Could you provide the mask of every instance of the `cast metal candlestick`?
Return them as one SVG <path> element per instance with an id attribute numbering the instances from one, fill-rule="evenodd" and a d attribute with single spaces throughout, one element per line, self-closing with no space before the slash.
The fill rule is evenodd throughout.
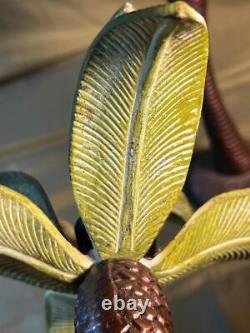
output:
<path id="1" fill-rule="evenodd" d="M 83 64 L 73 110 L 69 162 L 72 187 L 80 215 L 75 229 L 76 239 L 69 237 L 37 181 L 25 175 L 6 173 L 0 177 L 0 274 L 51 290 L 46 294 L 46 310 L 49 333 L 168 333 L 173 332 L 171 313 L 161 285 L 173 282 L 195 270 L 217 261 L 250 258 L 250 189 L 229 192 L 212 199 L 194 213 L 172 242 L 152 258 L 147 257 L 148 251 L 180 197 L 188 170 L 200 117 L 207 65 L 208 47 L 208 35 L 204 18 L 183 1 L 136 11 L 128 4 L 114 15 L 96 38 L 89 50 Z"/>

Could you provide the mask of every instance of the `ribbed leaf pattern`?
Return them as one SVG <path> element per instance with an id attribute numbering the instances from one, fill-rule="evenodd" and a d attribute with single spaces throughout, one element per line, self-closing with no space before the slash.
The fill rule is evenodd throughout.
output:
<path id="1" fill-rule="evenodd" d="M 46 293 L 45 297 L 46 315 L 48 331 L 50 333 L 75 333 L 74 327 L 74 323 L 75 313 L 74 309 L 76 298 L 76 296 L 53 292 L 50 291 Z"/>
<path id="2" fill-rule="evenodd" d="M 78 285 L 77 283 L 66 283 L 50 276 L 49 275 L 38 270 L 25 263 L 6 256 L 0 255 L 0 275 L 25 283 L 38 287 L 50 290 L 58 291 L 63 292 L 72 293 L 76 292 Z"/>
<path id="3" fill-rule="evenodd" d="M 197 211 L 173 241 L 158 255 L 150 262 L 146 262 L 159 279 L 161 283 L 168 283 L 173 281 L 189 272 L 214 262 L 219 261 L 249 258 L 250 254 L 250 188 L 226 193 L 212 199 L 199 209 Z"/>
<path id="4" fill-rule="evenodd" d="M 85 71 L 78 98 L 73 127 L 71 153 L 71 168 L 72 184 L 77 203 L 90 232 L 94 237 L 97 247 L 103 257 L 112 256 L 118 249 L 122 205 L 124 186 L 124 178 L 129 126 L 132 114 L 131 110 L 135 100 L 136 87 L 144 55 L 148 47 L 154 29 L 149 29 L 157 23 L 152 22 L 145 30 L 136 22 L 119 28 L 103 37 L 99 43 L 97 49 L 91 58 Z"/>
<path id="5" fill-rule="evenodd" d="M 205 25 L 200 16 L 184 3 L 174 5 L 157 7 L 121 16 L 109 23 L 93 44 L 83 66 L 81 86 L 79 90 L 73 119 L 70 162 L 72 184 L 75 196 L 81 215 L 102 258 L 113 257 L 141 258 L 146 252 L 171 210 L 184 183 L 193 147 L 196 130 L 199 120 L 207 57 L 207 34 Z"/>
<path id="6" fill-rule="evenodd" d="M 132 222 L 132 241 L 131 248 L 137 252 L 146 248 L 156 236 L 159 230 L 177 199 L 185 180 L 193 148 L 200 112 L 206 64 L 206 60 L 204 56 L 206 41 L 206 36 L 203 25 L 187 22 L 189 23 L 177 25 L 171 35 L 164 43 L 159 52 L 149 75 L 142 102 L 140 115 L 141 120 L 137 122 L 140 138 L 138 138 L 138 146 L 134 148 L 138 153 L 134 174 L 132 194 L 130 205 L 133 209 Z M 146 124 L 143 129 L 141 124 Z"/>
<path id="7" fill-rule="evenodd" d="M 67 282 L 71 282 L 89 267 L 91 266 L 92 261 L 88 257 L 83 255 L 67 241 L 66 241 L 58 230 L 43 212 L 26 197 L 19 193 L 4 186 L 0 186 L 0 256 L 8 257 L 11 263 L 11 259 L 18 260 L 25 264 L 57 280 Z"/>
<path id="8" fill-rule="evenodd" d="M 192 206 L 184 192 L 181 192 L 179 195 L 177 200 L 171 212 L 173 214 L 179 217 L 185 222 L 186 222 L 190 219 L 194 212 L 194 210 Z"/>

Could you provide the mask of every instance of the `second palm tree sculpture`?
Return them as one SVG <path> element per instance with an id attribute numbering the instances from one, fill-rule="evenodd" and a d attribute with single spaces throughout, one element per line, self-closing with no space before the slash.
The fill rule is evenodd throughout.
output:
<path id="1" fill-rule="evenodd" d="M 106 333 L 172 332 L 171 316 L 166 299 L 159 285 L 172 282 L 190 272 L 216 261 L 246 258 L 250 252 L 250 188 L 224 194 L 211 200 L 197 211 L 173 241 L 152 259 L 144 257 L 165 222 L 181 192 L 189 166 L 200 116 L 207 63 L 208 46 L 206 25 L 202 17 L 185 3 L 178 2 L 133 12 L 132 5 L 127 5 L 112 18 L 92 44 L 84 62 L 73 115 L 70 154 L 70 171 L 73 190 L 80 214 L 95 249 L 84 255 L 62 235 L 60 226 L 43 192 L 34 180 L 20 176 L 6 175 L 0 186 L 0 272 L 4 275 L 52 290 L 46 295 L 49 332 Z M 120 298 L 128 306 L 120 310 L 103 309 L 103 301 Z M 72 305 L 75 299 L 77 293 L 74 315 Z M 75 329 L 72 319 L 75 315 Z M 142 312 L 143 303 L 147 305 Z"/>

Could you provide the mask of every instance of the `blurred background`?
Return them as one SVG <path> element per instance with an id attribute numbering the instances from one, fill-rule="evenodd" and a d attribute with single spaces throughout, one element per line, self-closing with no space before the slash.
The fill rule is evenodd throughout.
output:
<path id="1" fill-rule="evenodd" d="M 68 165 L 68 136 L 73 98 L 83 57 L 90 43 L 107 20 L 124 2 L 119 0 L 0 0 L 0 171 L 17 170 L 31 174 L 41 182 L 47 192 L 58 215 L 73 223 L 78 215 L 74 203 L 69 180 Z M 222 265 L 207 269 L 175 284 L 167 289 L 175 323 L 175 333 L 249 333 L 250 286 L 250 270 L 247 262 Z M 250 114 L 248 109 L 250 85 L 250 0 L 208 0 L 209 8 L 209 26 L 214 67 L 217 80 L 226 104 L 243 137 L 250 141 Z M 0 278 L 0 333 L 42 333 L 46 331 L 44 320 L 43 291 L 5 278 Z M 201 125 L 196 148 L 207 148 L 208 141 Z M 159 4 L 161 1 L 143 0 L 134 0 L 136 8 Z"/>

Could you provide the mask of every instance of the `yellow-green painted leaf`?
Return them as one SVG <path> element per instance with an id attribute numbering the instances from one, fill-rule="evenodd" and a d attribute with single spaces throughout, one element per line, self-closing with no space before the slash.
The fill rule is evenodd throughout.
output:
<path id="1" fill-rule="evenodd" d="M 74 318 L 75 314 L 74 309 L 76 299 L 76 295 L 71 295 L 49 291 L 47 291 L 45 297 L 46 317 L 47 327 L 49 333 L 75 333 L 74 326 Z"/>
<path id="2" fill-rule="evenodd" d="M 73 118 L 70 157 L 71 180 L 76 201 L 82 217 L 99 253 L 102 258 L 123 257 L 138 259 L 144 255 L 159 231 L 171 210 L 182 188 L 188 169 L 200 116 L 207 60 L 207 30 L 203 18 L 186 4 L 181 1 L 170 5 L 163 5 L 122 15 L 109 22 L 93 43 L 84 62 L 81 75 L 81 83 L 77 95 Z"/>
<path id="3" fill-rule="evenodd" d="M 77 290 L 78 284 L 73 282 L 71 283 L 66 283 L 55 278 L 27 264 L 19 260 L 17 260 L 8 256 L 0 255 L 0 275 L 20 281 L 20 282 L 30 284 L 37 287 L 58 291 L 62 292 L 73 293 Z"/>
<path id="4" fill-rule="evenodd" d="M 194 212 L 194 210 L 192 206 L 184 192 L 180 192 L 180 193 L 176 202 L 171 212 L 172 214 L 176 215 L 181 218 L 184 222 L 188 221 L 190 219 Z"/>
<path id="5" fill-rule="evenodd" d="M 26 281 L 37 285 L 37 281 L 31 277 L 35 276 L 37 278 L 41 272 L 42 285 L 46 288 L 46 275 L 48 284 L 54 284 L 59 283 L 59 290 L 62 283 L 73 283 L 76 278 L 92 265 L 92 261 L 89 257 L 82 254 L 65 239 L 41 209 L 36 206 L 32 201 L 23 195 L 7 187 L 0 185 L 0 259 L 1 265 L 0 272 L 5 275 Z"/>
<path id="6" fill-rule="evenodd" d="M 244 189 L 223 194 L 213 198 L 200 208 L 186 224 L 173 241 L 158 255 L 152 261 L 144 261 L 145 264 L 151 268 L 161 283 L 169 283 L 181 277 L 194 270 L 202 267 L 216 261 L 219 261 L 248 258 L 250 253 L 250 189 Z"/>

